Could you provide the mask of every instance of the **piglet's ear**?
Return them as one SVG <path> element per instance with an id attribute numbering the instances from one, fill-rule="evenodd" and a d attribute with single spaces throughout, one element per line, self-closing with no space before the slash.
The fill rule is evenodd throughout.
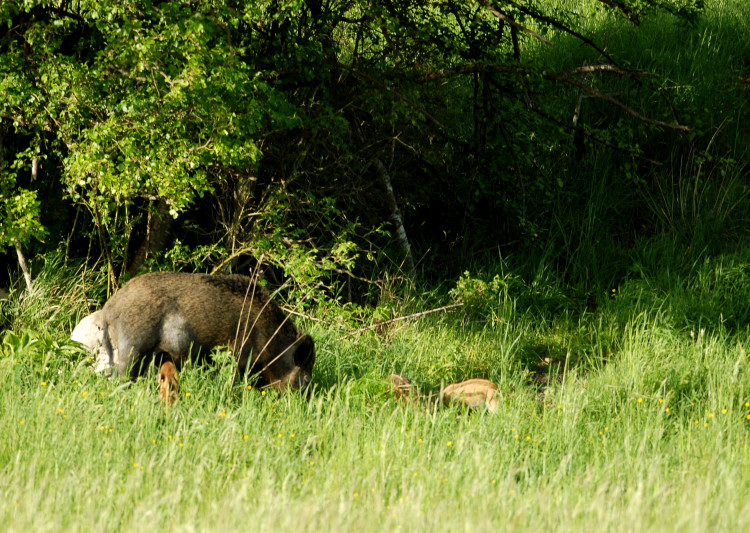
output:
<path id="1" fill-rule="evenodd" d="M 294 354 L 294 361 L 297 366 L 308 369 L 312 369 L 315 359 L 315 354 L 314 341 L 310 335 L 305 335 L 297 341 Z"/>

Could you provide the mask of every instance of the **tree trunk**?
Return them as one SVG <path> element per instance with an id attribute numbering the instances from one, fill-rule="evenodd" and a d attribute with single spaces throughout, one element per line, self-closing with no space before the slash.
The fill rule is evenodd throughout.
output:
<path id="1" fill-rule="evenodd" d="M 16 244 L 15 247 L 18 258 L 19 264 L 24 276 L 25 281 L 28 291 L 31 292 L 32 288 L 32 283 L 30 271 L 28 265 L 20 247 L 20 245 Z"/>
<path id="2" fill-rule="evenodd" d="M 25 280 L 26 286 L 30 294 L 32 290 L 32 280 L 28 264 L 21 248 L 20 244 L 16 241 L 15 248 L 19 264 Z M 35 182 L 38 176 L 38 156 L 34 156 L 32 159 L 31 178 L 31 183 Z"/>
<path id="3" fill-rule="evenodd" d="M 136 252 L 125 273 L 130 276 L 134 275 L 143 264 L 149 256 L 157 252 L 164 250 L 168 242 L 174 220 L 169 212 L 169 207 L 163 199 L 157 199 L 154 209 L 149 210 L 147 223 L 146 238 Z"/>
<path id="4" fill-rule="evenodd" d="M 404 255 L 404 259 L 403 264 L 406 271 L 410 276 L 414 275 L 415 267 L 410 245 L 403 223 L 403 219 L 397 204 L 390 177 L 386 168 L 380 159 L 376 157 L 371 161 L 386 192 L 386 204 L 389 211 L 390 219 L 395 228 L 395 238 Z"/>

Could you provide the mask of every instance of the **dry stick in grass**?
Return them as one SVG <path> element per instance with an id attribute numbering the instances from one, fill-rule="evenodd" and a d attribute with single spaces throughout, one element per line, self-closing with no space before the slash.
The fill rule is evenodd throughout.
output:
<path id="1" fill-rule="evenodd" d="M 19 244 L 15 243 L 15 249 L 17 254 L 18 260 L 19 265 L 22 271 L 28 292 L 31 293 L 32 291 L 32 280 L 29 268 L 25 257 Z"/>
<path id="2" fill-rule="evenodd" d="M 339 340 L 343 340 L 349 337 L 356 335 L 365 331 L 396 322 L 420 317 L 429 314 L 437 312 L 446 311 L 458 307 L 463 306 L 463 303 L 456 303 L 412 314 L 381 321 L 349 333 L 340 338 Z"/>
<path id="3" fill-rule="evenodd" d="M 279 307 L 287 314 L 292 315 L 309 320 L 315 322 L 320 322 L 323 320 L 314 316 L 298 312 L 289 307 L 280 305 Z"/>

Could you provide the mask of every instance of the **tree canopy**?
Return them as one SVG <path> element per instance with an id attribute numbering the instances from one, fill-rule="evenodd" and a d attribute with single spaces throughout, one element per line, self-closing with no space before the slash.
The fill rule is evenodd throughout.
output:
<path id="1" fill-rule="evenodd" d="M 113 280 L 149 259 L 222 267 L 248 254 L 283 267 L 301 283 L 324 284 L 323 274 L 360 271 L 366 278 L 390 264 L 410 270 L 444 262 L 472 246 L 509 246 L 533 242 L 554 228 L 556 210 L 573 210 L 602 170 L 602 158 L 619 170 L 616 179 L 642 187 L 645 177 L 676 154 L 672 146 L 694 149 L 696 137 L 711 135 L 662 76 L 619 51 L 613 52 L 601 27 L 587 25 L 586 14 L 602 12 L 619 28 L 635 28 L 651 17 L 671 17 L 686 29 L 702 15 L 702 0 L 545 2 L 541 0 L 344 2 L 335 0 L 241 1 L 89 1 L 9 0 L 0 5 L 0 246 L 48 247 L 63 241 L 81 255 L 92 244 L 105 258 Z M 631 209 L 619 221 L 641 225 Z"/>

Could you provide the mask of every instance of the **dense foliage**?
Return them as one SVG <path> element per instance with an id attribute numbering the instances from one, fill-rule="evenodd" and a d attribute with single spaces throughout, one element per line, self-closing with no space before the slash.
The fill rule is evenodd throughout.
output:
<path id="1" fill-rule="evenodd" d="M 689 188 L 696 173 L 710 176 L 695 186 L 713 188 L 714 175 L 741 177 L 743 165 L 727 148 L 747 140 L 747 133 L 736 128 L 747 111 L 736 103 L 746 97 L 730 86 L 709 110 L 706 89 L 683 72 L 659 72 L 658 46 L 646 57 L 628 43 L 636 35 L 655 35 L 653 24 L 675 28 L 671 42 L 704 32 L 702 0 L 661 0 L 657 2 L 413 1 L 156 2 L 9 0 L 0 4 L 0 244 L 42 252 L 64 241 L 72 256 L 104 257 L 113 283 L 124 273 L 132 276 L 148 259 L 173 268 L 227 267 L 250 255 L 284 268 L 302 286 L 320 287 L 345 272 L 375 279 L 399 265 L 411 273 L 415 262 L 425 275 L 458 274 L 476 250 L 531 246 L 554 254 L 563 272 L 586 284 L 577 253 L 598 254 L 594 235 L 617 227 L 616 246 L 629 246 L 633 238 L 676 222 L 671 190 L 657 195 L 682 170 L 690 174 L 677 187 Z M 740 78 L 748 45 L 736 43 L 729 72 Z M 592 196 L 610 192 L 609 209 L 591 215 Z M 688 168 L 681 161 L 690 154 L 704 157 Z M 743 32 L 742 17 L 724 35 Z M 580 236 L 581 220 L 596 227 Z"/>

